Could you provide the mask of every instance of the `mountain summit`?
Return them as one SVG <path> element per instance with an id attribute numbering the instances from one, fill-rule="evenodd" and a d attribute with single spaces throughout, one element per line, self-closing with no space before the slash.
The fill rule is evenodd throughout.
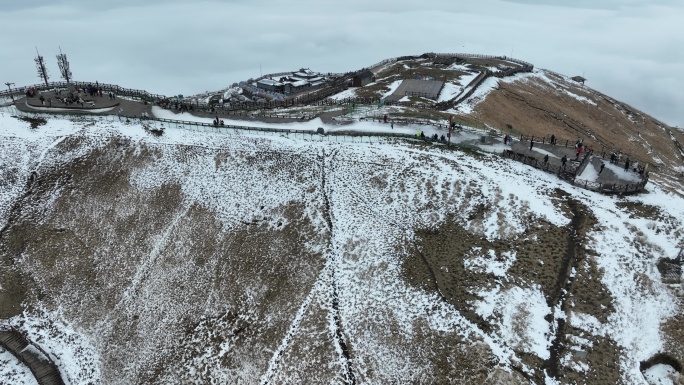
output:
<path id="1" fill-rule="evenodd" d="M 35 95 L 0 110 L 0 377 L 3 383 L 33 384 L 38 371 L 15 358 L 25 350 L 57 367 L 65 384 L 280 383 L 359 384 L 374 383 L 590 384 L 680 383 L 684 349 L 681 278 L 684 215 L 678 147 L 682 133 L 566 77 L 505 59 L 428 56 L 390 59 L 362 71 L 336 75 L 335 91 L 313 103 L 266 110 L 264 106 L 316 94 L 321 88 L 254 105 L 244 99 L 203 104 L 189 100 L 114 95 L 80 96 L 85 105 L 43 106 Z M 580 177 L 601 179 L 609 174 L 642 181 L 639 172 L 600 158 L 616 150 L 649 167 L 651 178 L 641 194 L 600 193 L 570 183 L 560 174 L 583 164 Z M 16 352 L 8 336 L 20 334 L 31 347 Z M 577 152 L 576 139 L 589 149 L 564 163 L 556 154 Z M 526 164 L 501 155 L 509 152 L 536 158 Z M 354 77 L 367 71 L 373 75 L 354 86 Z M 557 172 L 541 165 L 544 153 Z"/>

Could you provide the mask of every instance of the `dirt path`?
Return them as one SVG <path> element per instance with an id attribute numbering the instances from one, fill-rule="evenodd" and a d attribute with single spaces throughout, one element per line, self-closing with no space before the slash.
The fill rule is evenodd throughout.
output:
<path id="1" fill-rule="evenodd" d="M 345 363 L 345 383 L 349 385 L 356 385 L 356 380 L 353 369 L 350 350 L 347 344 L 343 331 L 343 327 L 339 309 L 339 303 L 338 286 L 336 276 L 336 264 L 333 262 L 331 272 L 331 290 L 333 318 L 335 325 L 335 333 L 336 341 L 342 353 Z M 323 148 L 319 157 L 321 182 L 321 191 L 323 192 L 324 206 L 324 216 L 330 232 L 330 240 L 333 240 L 334 227 L 331 215 L 329 192 L 326 186 L 328 176 L 326 170 L 326 155 Z M 331 250 L 332 254 L 337 251 Z M 331 159 L 334 153 L 330 154 Z"/>
<path id="2" fill-rule="evenodd" d="M 566 251 L 559 270 L 552 298 L 549 299 L 548 304 L 549 308 L 554 309 L 559 305 L 560 309 L 565 313 L 569 310 L 567 304 L 567 300 L 570 295 L 574 276 L 571 274 L 573 269 L 577 269 L 584 253 L 580 253 L 581 245 L 581 241 L 584 237 L 586 230 L 587 215 L 577 201 L 569 198 L 568 203 L 572 216 L 571 222 L 569 228 Z M 555 379 L 559 378 L 560 361 L 565 351 L 565 345 L 566 325 L 565 318 L 558 317 L 553 321 L 557 322 L 555 329 L 555 336 L 551 343 L 549 359 L 546 360 L 542 368 L 547 370 L 548 375 Z"/>

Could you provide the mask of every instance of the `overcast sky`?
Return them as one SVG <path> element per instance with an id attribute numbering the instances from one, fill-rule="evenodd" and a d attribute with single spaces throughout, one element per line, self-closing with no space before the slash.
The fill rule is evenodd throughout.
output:
<path id="1" fill-rule="evenodd" d="M 34 67 L 35 47 L 45 57 L 52 80 L 60 80 L 55 57 L 60 46 L 69 59 L 75 80 L 106 82 L 166 95 L 191 94 L 224 88 L 232 83 L 265 73 L 287 71 L 307 67 L 321 72 L 353 70 L 373 64 L 385 58 L 429 52 L 461 52 L 512 56 L 570 76 L 584 74 L 590 86 L 646 112 L 669 124 L 684 128 L 684 0 L 482 0 L 467 2 L 448 0 L 405 1 L 401 0 L 297 0 L 237 0 L 227 1 L 129 0 L 96 1 L 80 0 L 0 0 L 0 22 L 3 39 L 0 52 L 2 82 L 30 85 L 39 81 Z"/>

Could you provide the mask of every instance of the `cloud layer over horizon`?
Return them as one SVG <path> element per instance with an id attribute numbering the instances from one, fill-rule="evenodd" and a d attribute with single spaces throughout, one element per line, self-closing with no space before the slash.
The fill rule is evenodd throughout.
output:
<path id="1" fill-rule="evenodd" d="M 60 46 L 68 56 L 75 79 L 113 83 L 167 95 L 196 93 L 223 88 L 235 82 L 268 73 L 292 70 L 305 67 L 324 72 L 350 71 L 370 65 L 385 58 L 429 52 L 462 52 L 512 56 L 566 75 L 585 75 L 588 85 L 672 125 L 684 127 L 684 111 L 678 107 L 684 103 L 684 53 L 675 47 L 684 47 L 684 3 L 672 0 L 639 1 L 633 0 L 580 0 L 570 3 L 559 0 L 487 0 L 469 3 L 435 0 L 421 2 L 378 0 L 371 2 L 353 0 L 344 2 L 263 0 L 255 2 L 207 0 L 190 3 L 178 0 L 91 2 L 83 0 L 38 0 L 29 2 L 0 3 L 0 20 L 6 33 L 0 57 L 3 63 L 2 80 L 24 85 L 38 83 L 33 61 L 36 46 L 47 62 L 52 81 L 60 80 L 55 58 Z"/>

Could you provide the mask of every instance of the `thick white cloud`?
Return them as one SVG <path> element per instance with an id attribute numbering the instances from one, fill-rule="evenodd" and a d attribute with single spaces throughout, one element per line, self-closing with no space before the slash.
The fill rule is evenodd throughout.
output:
<path id="1" fill-rule="evenodd" d="M 34 45 L 46 57 L 53 80 L 58 80 L 58 71 L 54 57 L 60 45 L 69 58 L 75 79 L 108 82 L 164 94 L 189 94 L 221 88 L 233 82 L 259 76 L 260 66 L 265 74 L 307 67 L 325 72 L 354 70 L 388 57 L 429 52 L 461 52 L 509 55 L 531 62 L 537 66 L 570 75 L 585 74 L 589 85 L 673 125 L 684 126 L 684 110 L 677 108 L 684 103 L 684 53 L 678 48 L 684 46 L 684 4 L 674 0 L 639 1 L 635 0 L 581 0 L 570 2 L 563 0 L 486 0 L 474 2 L 377 0 L 372 2 L 352 0 L 342 2 L 302 0 L 296 2 L 279 0 L 247 1 L 151 1 L 123 0 L 106 2 L 78 0 L 0 2 L 0 23 L 3 27 L 2 80 L 24 85 L 37 82 L 32 59 L 35 55 Z"/>

